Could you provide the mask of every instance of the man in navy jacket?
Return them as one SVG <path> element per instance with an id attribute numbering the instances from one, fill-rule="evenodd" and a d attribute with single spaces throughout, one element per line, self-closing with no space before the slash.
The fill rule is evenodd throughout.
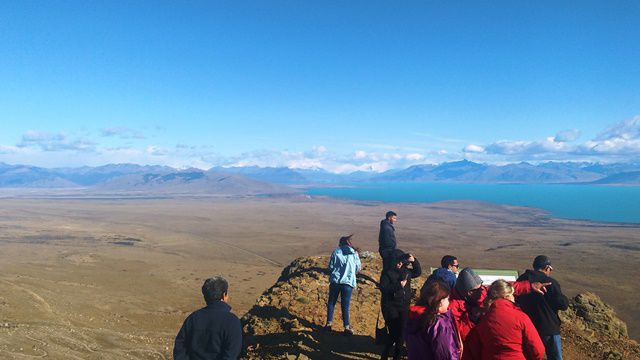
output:
<path id="1" fill-rule="evenodd" d="M 553 268 L 548 257 L 543 255 L 535 257 L 533 264 L 533 270 L 528 270 L 518 278 L 518 281 L 525 280 L 532 282 L 550 283 L 545 294 L 543 295 L 534 292 L 517 298 L 517 302 L 525 313 L 530 317 L 538 332 L 545 346 L 547 358 L 549 360 L 562 360 L 562 351 L 560 333 L 560 319 L 557 312 L 567 310 L 569 304 L 569 300 L 562 292 L 559 283 L 554 279 L 550 277 Z"/>
<path id="2" fill-rule="evenodd" d="M 241 353 L 242 345 L 242 330 L 240 321 L 237 316 L 230 312 L 231 308 L 227 303 L 229 298 L 228 293 L 228 283 L 222 276 L 216 276 L 205 281 L 202 287 L 202 292 L 207 306 L 194 312 L 188 316 L 175 339 L 174 360 L 189 360 L 238 359 Z"/>
<path id="3" fill-rule="evenodd" d="M 385 216 L 385 218 L 380 222 L 379 243 L 379 252 L 382 258 L 383 264 L 383 269 L 393 267 L 393 254 L 396 249 L 397 245 L 395 234 L 395 229 L 393 225 L 397 220 L 397 214 L 392 211 L 388 211 Z"/>

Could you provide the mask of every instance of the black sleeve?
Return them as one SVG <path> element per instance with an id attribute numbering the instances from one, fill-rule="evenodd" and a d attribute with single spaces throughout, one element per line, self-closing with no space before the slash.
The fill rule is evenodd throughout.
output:
<path id="1" fill-rule="evenodd" d="M 230 360 L 235 360 L 239 358 L 241 354 L 242 348 L 242 329 L 240 321 L 237 317 L 233 316 L 233 319 L 230 320 L 226 328 L 227 333 L 226 336 L 226 342 L 223 353 L 221 359 Z"/>
<path id="2" fill-rule="evenodd" d="M 395 273 L 383 272 L 380 283 L 381 292 L 387 295 L 391 298 L 397 298 L 398 295 L 403 289 L 400 283 L 400 279 L 395 276 Z"/>
<path id="3" fill-rule="evenodd" d="M 184 322 L 178 334 L 177 335 L 175 340 L 173 354 L 174 360 L 189 360 L 188 352 L 186 347 L 187 337 L 187 330 L 190 326 L 190 321 L 191 317 L 189 316 Z"/>
<path id="4" fill-rule="evenodd" d="M 421 266 L 418 260 L 414 258 L 414 262 L 412 264 L 411 277 L 414 278 L 419 277 L 421 274 L 422 273 Z"/>
<path id="5" fill-rule="evenodd" d="M 552 308 L 557 311 L 559 310 L 563 311 L 568 309 L 569 301 L 567 297 L 563 294 L 561 290 L 560 285 L 557 281 L 553 280 L 552 283 L 551 288 L 549 292 L 549 303 Z"/>

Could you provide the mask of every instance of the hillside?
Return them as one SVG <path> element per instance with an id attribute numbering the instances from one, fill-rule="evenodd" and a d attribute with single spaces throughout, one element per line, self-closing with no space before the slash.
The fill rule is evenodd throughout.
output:
<path id="1" fill-rule="evenodd" d="M 284 269 L 276 284 L 262 294 L 254 306 L 242 319 L 244 329 L 250 348 L 247 359 L 376 359 L 381 348 L 373 343 L 376 319 L 379 307 L 379 293 L 376 286 L 381 268 L 380 261 L 373 256 L 363 258 L 363 271 L 358 274 L 358 284 L 351 301 L 351 322 L 357 335 L 346 337 L 339 332 L 326 333 L 321 330 L 326 318 L 326 304 L 328 292 L 327 267 L 328 257 L 305 257 L 297 259 Z M 628 337 L 625 324 L 616 317 L 612 309 L 593 294 L 585 293 L 575 297 L 569 310 L 562 314 L 563 321 L 562 334 L 565 359 L 596 359 L 601 360 L 640 359 L 640 345 Z M 340 310 L 337 305 L 333 328 L 341 329 Z M 414 282 L 414 287 L 420 287 L 426 278 L 424 274 Z"/>
<path id="2" fill-rule="evenodd" d="M 591 184 L 612 185 L 636 185 L 640 183 L 640 171 L 634 171 L 632 172 L 627 172 L 611 175 L 593 182 Z"/>
<path id="3" fill-rule="evenodd" d="M 206 172 L 198 170 L 188 170 L 179 172 L 135 174 L 120 176 L 94 188 L 93 191 L 98 192 L 155 195 L 153 194 L 172 195 L 192 195 L 196 194 L 235 195 L 280 194 L 297 192 L 293 189 L 285 186 L 263 182 L 239 175 L 217 172 Z"/>

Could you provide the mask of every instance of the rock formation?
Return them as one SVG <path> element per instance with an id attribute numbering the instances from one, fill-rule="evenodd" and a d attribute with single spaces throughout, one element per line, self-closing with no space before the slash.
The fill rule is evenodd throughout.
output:
<path id="1" fill-rule="evenodd" d="M 340 306 L 336 306 L 332 332 L 324 332 L 322 328 L 326 320 L 326 304 L 328 296 L 328 257 L 305 257 L 297 259 L 284 269 L 276 284 L 263 293 L 254 306 L 242 319 L 248 349 L 247 359 L 376 359 L 381 348 L 374 344 L 375 327 L 380 305 L 380 298 L 377 283 L 381 269 L 381 261 L 371 254 L 362 257 L 363 271 L 358 274 L 357 287 L 353 293 L 351 303 L 351 324 L 355 331 L 355 336 L 343 336 Z M 601 360 L 640 359 L 640 345 L 627 337 L 626 324 L 617 318 L 612 309 L 593 294 L 585 293 L 575 297 L 569 310 L 562 313 L 562 334 L 565 359 L 596 359 Z M 414 282 L 414 287 L 420 287 L 428 274 L 424 274 Z"/>

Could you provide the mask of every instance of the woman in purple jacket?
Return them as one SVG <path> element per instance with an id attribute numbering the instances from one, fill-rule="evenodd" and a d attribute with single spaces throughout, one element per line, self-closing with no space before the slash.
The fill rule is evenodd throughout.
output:
<path id="1" fill-rule="evenodd" d="M 448 309 L 450 289 L 443 281 L 435 281 L 422 288 L 420 296 L 415 306 L 410 307 L 409 318 L 405 334 L 409 360 L 459 360 L 461 347 L 459 337 L 451 313 Z"/>

